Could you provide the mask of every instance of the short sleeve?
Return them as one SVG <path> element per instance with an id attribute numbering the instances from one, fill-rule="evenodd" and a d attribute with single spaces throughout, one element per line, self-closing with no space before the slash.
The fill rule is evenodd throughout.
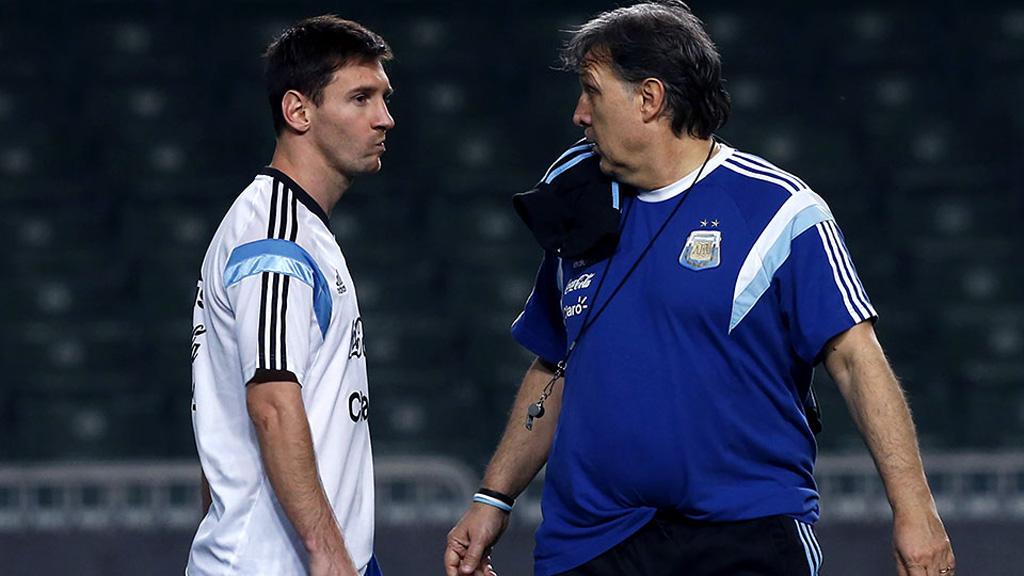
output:
<path id="1" fill-rule="evenodd" d="M 301 384 L 309 364 L 317 323 L 323 331 L 330 319 L 330 294 L 324 287 L 326 283 L 312 257 L 296 243 L 283 240 L 268 239 L 239 246 L 231 254 L 224 275 L 229 302 L 235 318 L 236 341 L 245 382 L 269 380 L 293 380 Z"/>
<path id="2" fill-rule="evenodd" d="M 523 346 L 545 361 L 554 364 L 562 360 L 566 349 L 566 333 L 561 314 L 560 299 L 560 292 L 558 284 L 559 259 L 547 252 L 537 274 L 534 287 L 521 313 L 513 323 L 511 330 L 513 337 Z"/>
<path id="3" fill-rule="evenodd" d="M 808 228 L 792 240 L 790 256 L 777 273 L 782 311 L 788 321 L 788 329 L 796 352 L 806 362 L 813 365 L 819 361 L 822 350 L 829 340 L 864 321 L 877 319 L 877 315 L 858 276 L 840 231 L 834 220 L 828 219 Z"/>

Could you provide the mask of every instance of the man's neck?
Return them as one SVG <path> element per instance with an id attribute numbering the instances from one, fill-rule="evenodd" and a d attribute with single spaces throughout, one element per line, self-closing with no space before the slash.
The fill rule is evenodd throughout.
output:
<path id="1" fill-rule="evenodd" d="M 656 144 L 651 146 L 646 157 L 643 182 L 638 182 L 638 187 L 649 190 L 659 189 L 678 181 L 699 168 L 708 158 L 713 143 L 711 139 L 701 140 L 685 135 L 681 137 L 669 135 Z"/>
<path id="2" fill-rule="evenodd" d="M 319 154 L 307 153 L 295 153 L 278 144 L 271 161 L 270 166 L 288 175 L 312 197 L 329 217 L 334 207 L 351 184 L 351 179 L 330 167 Z"/>

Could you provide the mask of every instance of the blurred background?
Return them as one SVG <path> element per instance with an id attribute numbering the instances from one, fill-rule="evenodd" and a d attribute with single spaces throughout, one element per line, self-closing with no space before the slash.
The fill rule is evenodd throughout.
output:
<path id="1" fill-rule="evenodd" d="M 553 70 L 565 30 L 618 3 L 602 1 L 524 2 L 94 1 L 47 3 L 8 0 L 0 3 L 0 220 L 12 250 L 5 258 L 0 399 L 0 555 L 3 574 L 181 574 L 198 517 L 198 467 L 190 420 L 190 310 L 203 253 L 227 207 L 273 153 L 273 131 L 262 80 L 260 54 L 272 37 L 300 18 L 330 12 L 358 20 L 384 36 L 394 49 L 392 112 L 396 119 L 381 174 L 358 181 L 334 211 L 332 225 L 355 279 L 365 325 L 378 482 L 378 554 L 386 573 L 439 574 L 444 535 L 465 507 L 502 429 L 515 390 L 532 357 L 514 343 L 508 329 L 531 288 L 541 252 L 511 209 L 511 194 L 530 188 L 557 154 L 581 134 L 570 120 L 578 90 L 574 76 Z M 830 203 L 880 317 L 878 333 L 909 395 L 933 488 L 964 574 L 1024 574 L 1024 184 L 1024 7 L 1008 3 L 755 2 L 694 0 L 691 5 L 719 46 L 734 106 L 722 138 L 798 174 Z M 825 416 L 818 470 L 823 516 L 819 529 L 827 574 L 891 574 L 889 511 L 871 462 L 834 386 L 820 369 L 816 385 Z M 540 480 L 524 496 L 494 561 L 502 575 L 529 575 Z"/>

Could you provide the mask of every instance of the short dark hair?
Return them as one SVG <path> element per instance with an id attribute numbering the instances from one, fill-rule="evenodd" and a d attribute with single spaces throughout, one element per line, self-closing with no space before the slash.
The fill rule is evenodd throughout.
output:
<path id="1" fill-rule="evenodd" d="M 324 89 L 330 82 L 335 71 L 352 61 L 389 61 L 392 57 L 391 49 L 381 37 L 358 23 L 328 14 L 305 19 L 290 27 L 273 40 L 264 53 L 265 65 L 265 80 L 268 98 L 271 106 L 275 131 L 280 134 L 285 125 L 281 107 L 282 98 L 287 91 L 295 90 L 312 100 L 318 107 L 322 102 Z"/>
<path id="2" fill-rule="evenodd" d="M 673 132 L 680 136 L 684 129 L 692 136 L 705 140 L 726 123 L 731 107 L 731 101 L 721 76 L 721 63 L 718 51 L 699 20 L 682 1 L 667 0 L 660 2 L 647 2 L 604 12 L 573 31 L 561 54 L 562 69 L 579 73 L 592 61 L 607 62 L 616 74 L 627 82 L 636 84 L 648 78 L 656 78 L 666 86 L 667 108 L 671 115 Z"/>

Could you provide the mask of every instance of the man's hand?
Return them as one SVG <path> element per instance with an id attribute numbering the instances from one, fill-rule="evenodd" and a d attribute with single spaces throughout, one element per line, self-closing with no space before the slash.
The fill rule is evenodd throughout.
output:
<path id="1" fill-rule="evenodd" d="M 470 575 L 475 576 L 496 576 L 490 564 L 490 550 L 507 528 L 509 518 L 508 514 L 491 506 L 477 503 L 473 503 L 457 524 L 448 534 L 444 560 L 446 576 Z"/>
<path id="2" fill-rule="evenodd" d="M 918 510 L 905 512 L 897 512 L 894 517 L 894 553 L 897 563 L 898 576 L 953 576 L 955 572 L 955 560 L 950 541 L 939 517 L 933 509 L 923 508 Z"/>
<path id="3" fill-rule="evenodd" d="M 522 492 L 546 462 L 560 413 L 562 393 L 557 385 L 546 403 L 546 416 L 535 423 L 533 431 L 526 430 L 523 423 L 529 407 L 538 397 L 555 374 L 554 366 L 537 358 L 527 372 L 516 398 L 502 439 L 485 473 L 482 485 L 508 495 L 513 498 Z M 449 533 L 444 558 L 446 576 L 496 576 L 490 564 L 490 550 L 507 528 L 508 514 L 494 507 L 478 503 L 473 503 L 457 524 Z"/>

